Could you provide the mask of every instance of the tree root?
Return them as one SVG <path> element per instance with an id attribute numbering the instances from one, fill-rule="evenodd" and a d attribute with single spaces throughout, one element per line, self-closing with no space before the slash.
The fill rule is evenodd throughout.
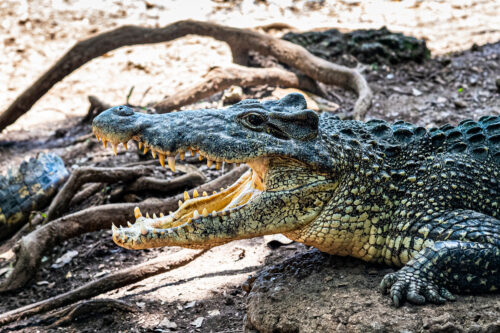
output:
<path id="1" fill-rule="evenodd" d="M 254 50 L 263 55 L 273 56 L 283 63 L 298 70 L 314 80 L 327 84 L 335 85 L 355 91 L 359 95 L 353 111 L 356 118 L 363 118 L 371 103 L 372 94 L 365 79 L 357 70 L 334 64 L 310 54 L 306 49 L 292 43 L 250 30 L 228 27 L 206 22 L 187 20 L 174 23 L 161 28 L 148 28 L 133 26 L 124 26 L 111 31 L 100 34 L 77 43 L 46 72 L 17 98 L 0 116 L 0 131 L 17 120 L 20 116 L 29 110 L 37 100 L 43 96 L 51 87 L 85 63 L 108 52 L 121 47 L 129 45 L 157 43 L 170 41 L 191 34 L 211 37 L 227 43 L 231 50 L 234 62 L 241 65 L 248 65 L 248 50 Z"/>
<path id="2" fill-rule="evenodd" d="M 141 281 L 142 280 L 158 274 L 164 273 L 185 265 L 191 262 L 209 250 L 194 251 L 196 250 L 181 250 L 179 254 L 174 254 L 174 260 L 170 255 L 130 267 L 88 283 L 78 288 L 48 299 L 16 309 L 6 312 L 0 315 L 0 325 L 4 325 L 19 319 L 55 309 L 78 301 L 83 299 L 87 299 L 118 288 Z"/>
<path id="3" fill-rule="evenodd" d="M 172 111 L 181 107 L 210 96 L 227 88 L 233 85 L 237 85 L 243 87 L 249 87 L 263 84 L 267 84 L 273 86 L 281 86 L 293 88 L 298 88 L 312 92 L 321 95 L 322 91 L 313 80 L 307 77 L 301 76 L 289 71 L 275 67 L 276 68 L 252 68 L 235 65 L 228 67 L 216 67 L 211 69 L 205 76 L 201 82 L 176 93 L 157 103 L 153 106 L 157 112 L 164 113 Z"/>
<path id="4" fill-rule="evenodd" d="M 0 292 L 11 291 L 25 286 L 32 278 L 38 269 L 43 253 L 54 246 L 66 240 L 88 232 L 92 232 L 111 227 L 112 222 L 118 225 L 125 225 L 128 220 L 134 220 L 133 210 L 135 206 L 140 206 L 143 212 L 158 213 L 172 211 L 178 209 L 178 201 L 184 198 L 183 193 L 166 199 L 148 199 L 138 203 L 130 203 L 110 204 L 89 208 L 61 217 L 46 224 L 19 240 L 14 247 L 16 258 L 13 270 L 9 276 L 0 283 Z M 216 179 L 196 188 L 198 192 L 212 192 L 235 182 L 248 168 L 244 165 Z"/>

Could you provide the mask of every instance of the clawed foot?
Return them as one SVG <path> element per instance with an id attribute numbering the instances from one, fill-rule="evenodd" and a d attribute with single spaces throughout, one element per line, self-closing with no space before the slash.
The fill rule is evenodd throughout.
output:
<path id="1" fill-rule="evenodd" d="M 442 304 L 447 301 L 454 301 L 455 297 L 447 289 L 428 279 L 418 272 L 409 267 L 405 267 L 396 272 L 388 274 L 382 279 L 380 286 L 382 293 L 386 294 L 390 292 L 390 296 L 395 306 L 398 307 L 403 303 L 405 299 L 414 304 L 421 305 L 427 302 L 438 304 Z"/>

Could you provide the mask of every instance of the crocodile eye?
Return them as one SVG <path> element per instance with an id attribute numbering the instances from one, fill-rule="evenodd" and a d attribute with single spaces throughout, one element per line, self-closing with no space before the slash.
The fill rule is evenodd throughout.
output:
<path id="1" fill-rule="evenodd" d="M 249 124 L 256 127 L 260 126 L 266 122 L 266 120 L 262 115 L 254 113 L 247 114 L 245 118 Z"/>

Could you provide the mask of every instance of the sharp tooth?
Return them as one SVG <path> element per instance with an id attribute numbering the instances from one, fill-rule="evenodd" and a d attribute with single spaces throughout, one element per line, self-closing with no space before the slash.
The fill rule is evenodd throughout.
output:
<path id="1" fill-rule="evenodd" d="M 198 191 L 195 189 L 193 192 L 193 198 L 197 198 L 199 195 Z"/>
<path id="2" fill-rule="evenodd" d="M 150 149 L 146 146 L 144 146 L 144 150 L 143 152 L 145 155 L 148 151 Z"/>
<path id="3" fill-rule="evenodd" d="M 138 149 L 142 149 L 143 144 L 144 143 L 140 142 L 138 144 Z"/>
<path id="4" fill-rule="evenodd" d="M 159 161 L 162 167 L 165 168 L 165 155 L 161 153 L 159 153 Z"/>
<path id="5" fill-rule="evenodd" d="M 180 208 L 183 203 L 182 200 L 180 200 L 178 201 L 178 205 Z"/>
<path id="6" fill-rule="evenodd" d="M 156 219 L 157 219 L 157 217 L 155 213 L 153 213 L 153 218 Z"/>
<path id="7" fill-rule="evenodd" d="M 214 195 L 217 194 L 216 190 L 215 192 L 214 190 L 212 194 Z"/>
<path id="8" fill-rule="evenodd" d="M 97 141 L 100 141 L 100 139 L 98 135 L 96 134 L 95 134 Z"/>
<path id="9" fill-rule="evenodd" d="M 202 212 L 202 216 L 205 217 L 209 216 L 208 215 L 208 211 L 206 207 L 205 207 Z"/>
<path id="10" fill-rule="evenodd" d="M 166 219 L 167 224 L 168 223 L 172 223 L 173 221 L 173 217 L 172 216 L 168 216 Z"/>
<path id="11" fill-rule="evenodd" d="M 113 222 L 112 225 L 112 229 L 113 235 L 116 231 L 117 232 L 118 229 L 117 228 L 114 224 Z"/>
<path id="12" fill-rule="evenodd" d="M 195 150 L 191 149 L 190 150 L 191 156 L 194 156 L 192 157 L 196 156 L 196 154 Z"/>
<path id="13" fill-rule="evenodd" d="M 185 152 L 181 151 L 179 154 L 180 158 L 180 160 L 184 160 L 185 158 Z"/>
<path id="14" fill-rule="evenodd" d="M 225 216 L 226 215 L 226 211 L 222 211 L 222 216 Z"/>
<path id="15" fill-rule="evenodd" d="M 216 170 L 219 170 L 222 166 L 222 162 L 216 162 Z"/>
<path id="16" fill-rule="evenodd" d="M 123 143 L 125 150 L 129 151 L 128 150 L 128 143 L 126 142 Z"/>
<path id="17" fill-rule="evenodd" d="M 203 159 L 203 157 L 200 153 L 199 157 L 199 161 L 202 161 Z"/>
<path id="18" fill-rule="evenodd" d="M 116 157 L 117 154 L 117 144 L 113 143 L 112 144 L 113 151 Z"/>
<path id="19" fill-rule="evenodd" d="M 164 214 L 162 213 L 160 213 L 160 217 L 164 217 Z"/>
<path id="20" fill-rule="evenodd" d="M 168 165 L 172 172 L 175 172 L 175 156 L 168 156 L 167 161 Z"/>
<path id="21" fill-rule="evenodd" d="M 140 231 L 142 235 L 146 235 L 148 232 L 146 228 L 142 222 L 140 222 Z"/>
<path id="22" fill-rule="evenodd" d="M 203 197 L 207 197 L 208 195 L 206 191 L 205 191 L 202 193 Z"/>
<path id="23" fill-rule="evenodd" d="M 221 192 L 225 190 L 224 189 L 222 186 L 220 189 Z"/>
<path id="24" fill-rule="evenodd" d="M 103 140 L 102 140 L 104 148 L 108 147 L 107 146 L 107 142 L 103 137 Z"/>
<path id="25" fill-rule="evenodd" d="M 150 219 L 148 218 L 150 218 L 148 211 L 146 214 L 146 218 Z"/>
<path id="26" fill-rule="evenodd" d="M 142 216 L 141 212 L 139 208 L 140 207 L 135 207 L 134 210 L 134 215 L 136 219 Z"/>
<path id="27" fill-rule="evenodd" d="M 151 153 L 153 158 L 156 158 L 156 153 L 154 149 L 151 149 Z"/>
<path id="28" fill-rule="evenodd" d="M 211 217 L 216 217 L 217 215 L 217 213 L 214 209 L 211 214 L 213 216 Z"/>
<path id="29" fill-rule="evenodd" d="M 213 165 L 213 161 L 212 160 L 208 160 L 207 158 L 207 167 L 209 168 Z"/>
<path id="30" fill-rule="evenodd" d="M 127 223 L 128 227 L 132 227 L 133 226 L 128 220 Z"/>
<path id="31" fill-rule="evenodd" d="M 195 210 L 193 214 L 193 219 L 197 219 L 199 217 L 199 213 L 198 210 Z"/>
<path id="32" fill-rule="evenodd" d="M 184 194 L 184 201 L 186 201 L 190 199 L 190 197 L 187 191 L 185 191 Z"/>

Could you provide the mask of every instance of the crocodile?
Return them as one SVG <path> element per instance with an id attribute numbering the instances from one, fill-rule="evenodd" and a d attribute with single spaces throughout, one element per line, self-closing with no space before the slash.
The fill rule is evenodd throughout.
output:
<path id="1" fill-rule="evenodd" d="M 6 239 L 26 223 L 28 222 L 31 212 L 42 209 L 47 205 L 56 193 L 58 188 L 67 178 L 69 174 L 62 159 L 58 156 L 54 154 L 49 154 L 41 153 L 36 158 L 32 157 L 28 161 L 24 161 L 17 167 L 10 168 L 5 176 L 0 174 L 0 240 Z"/>
<path id="2" fill-rule="evenodd" d="M 140 148 L 152 152 L 163 166 L 167 165 L 174 171 L 177 154 L 183 159 L 187 151 L 207 160 L 207 165 L 219 167 L 224 163 L 245 163 L 251 168 L 232 185 L 215 193 L 185 192 L 177 210 L 156 216 L 143 215 L 139 207 L 135 208 L 135 223 L 113 228 L 112 236 L 115 243 L 130 250 L 166 246 L 178 246 L 190 248 L 209 248 L 235 240 L 278 233 L 333 255 L 350 256 L 369 262 L 385 264 L 401 268 L 381 279 L 381 291 L 390 294 L 393 304 L 399 307 L 405 300 L 415 304 L 440 303 L 455 299 L 454 293 L 494 292 L 500 288 L 500 116 L 485 116 L 476 121 L 466 120 L 454 127 L 450 125 L 428 129 L 400 121 L 390 124 L 382 120 L 360 121 L 342 120 L 328 113 L 319 114 L 308 109 L 304 97 L 296 92 L 276 101 L 244 100 L 225 109 L 188 110 L 169 114 L 139 114 L 125 106 L 112 107 L 93 120 L 93 132 L 104 144 L 111 143 L 116 151 L 118 144 L 136 140 Z"/>
<path id="3" fill-rule="evenodd" d="M 342 55 L 347 54 L 354 56 L 359 62 L 370 64 L 378 64 L 393 65 L 413 61 L 420 63 L 430 58 L 430 50 L 427 48 L 425 40 L 389 31 L 385 26 L 379 29 L 357 30 L 343 34 L 336 29 L 330 29 L 323 31 L 309 31 L 301 33 L 289 32 L 281 38 L 306 48 L 311 53 L 326 60 L 337 63 L 346 63 L 346 59 L 342 59 Z"/>

